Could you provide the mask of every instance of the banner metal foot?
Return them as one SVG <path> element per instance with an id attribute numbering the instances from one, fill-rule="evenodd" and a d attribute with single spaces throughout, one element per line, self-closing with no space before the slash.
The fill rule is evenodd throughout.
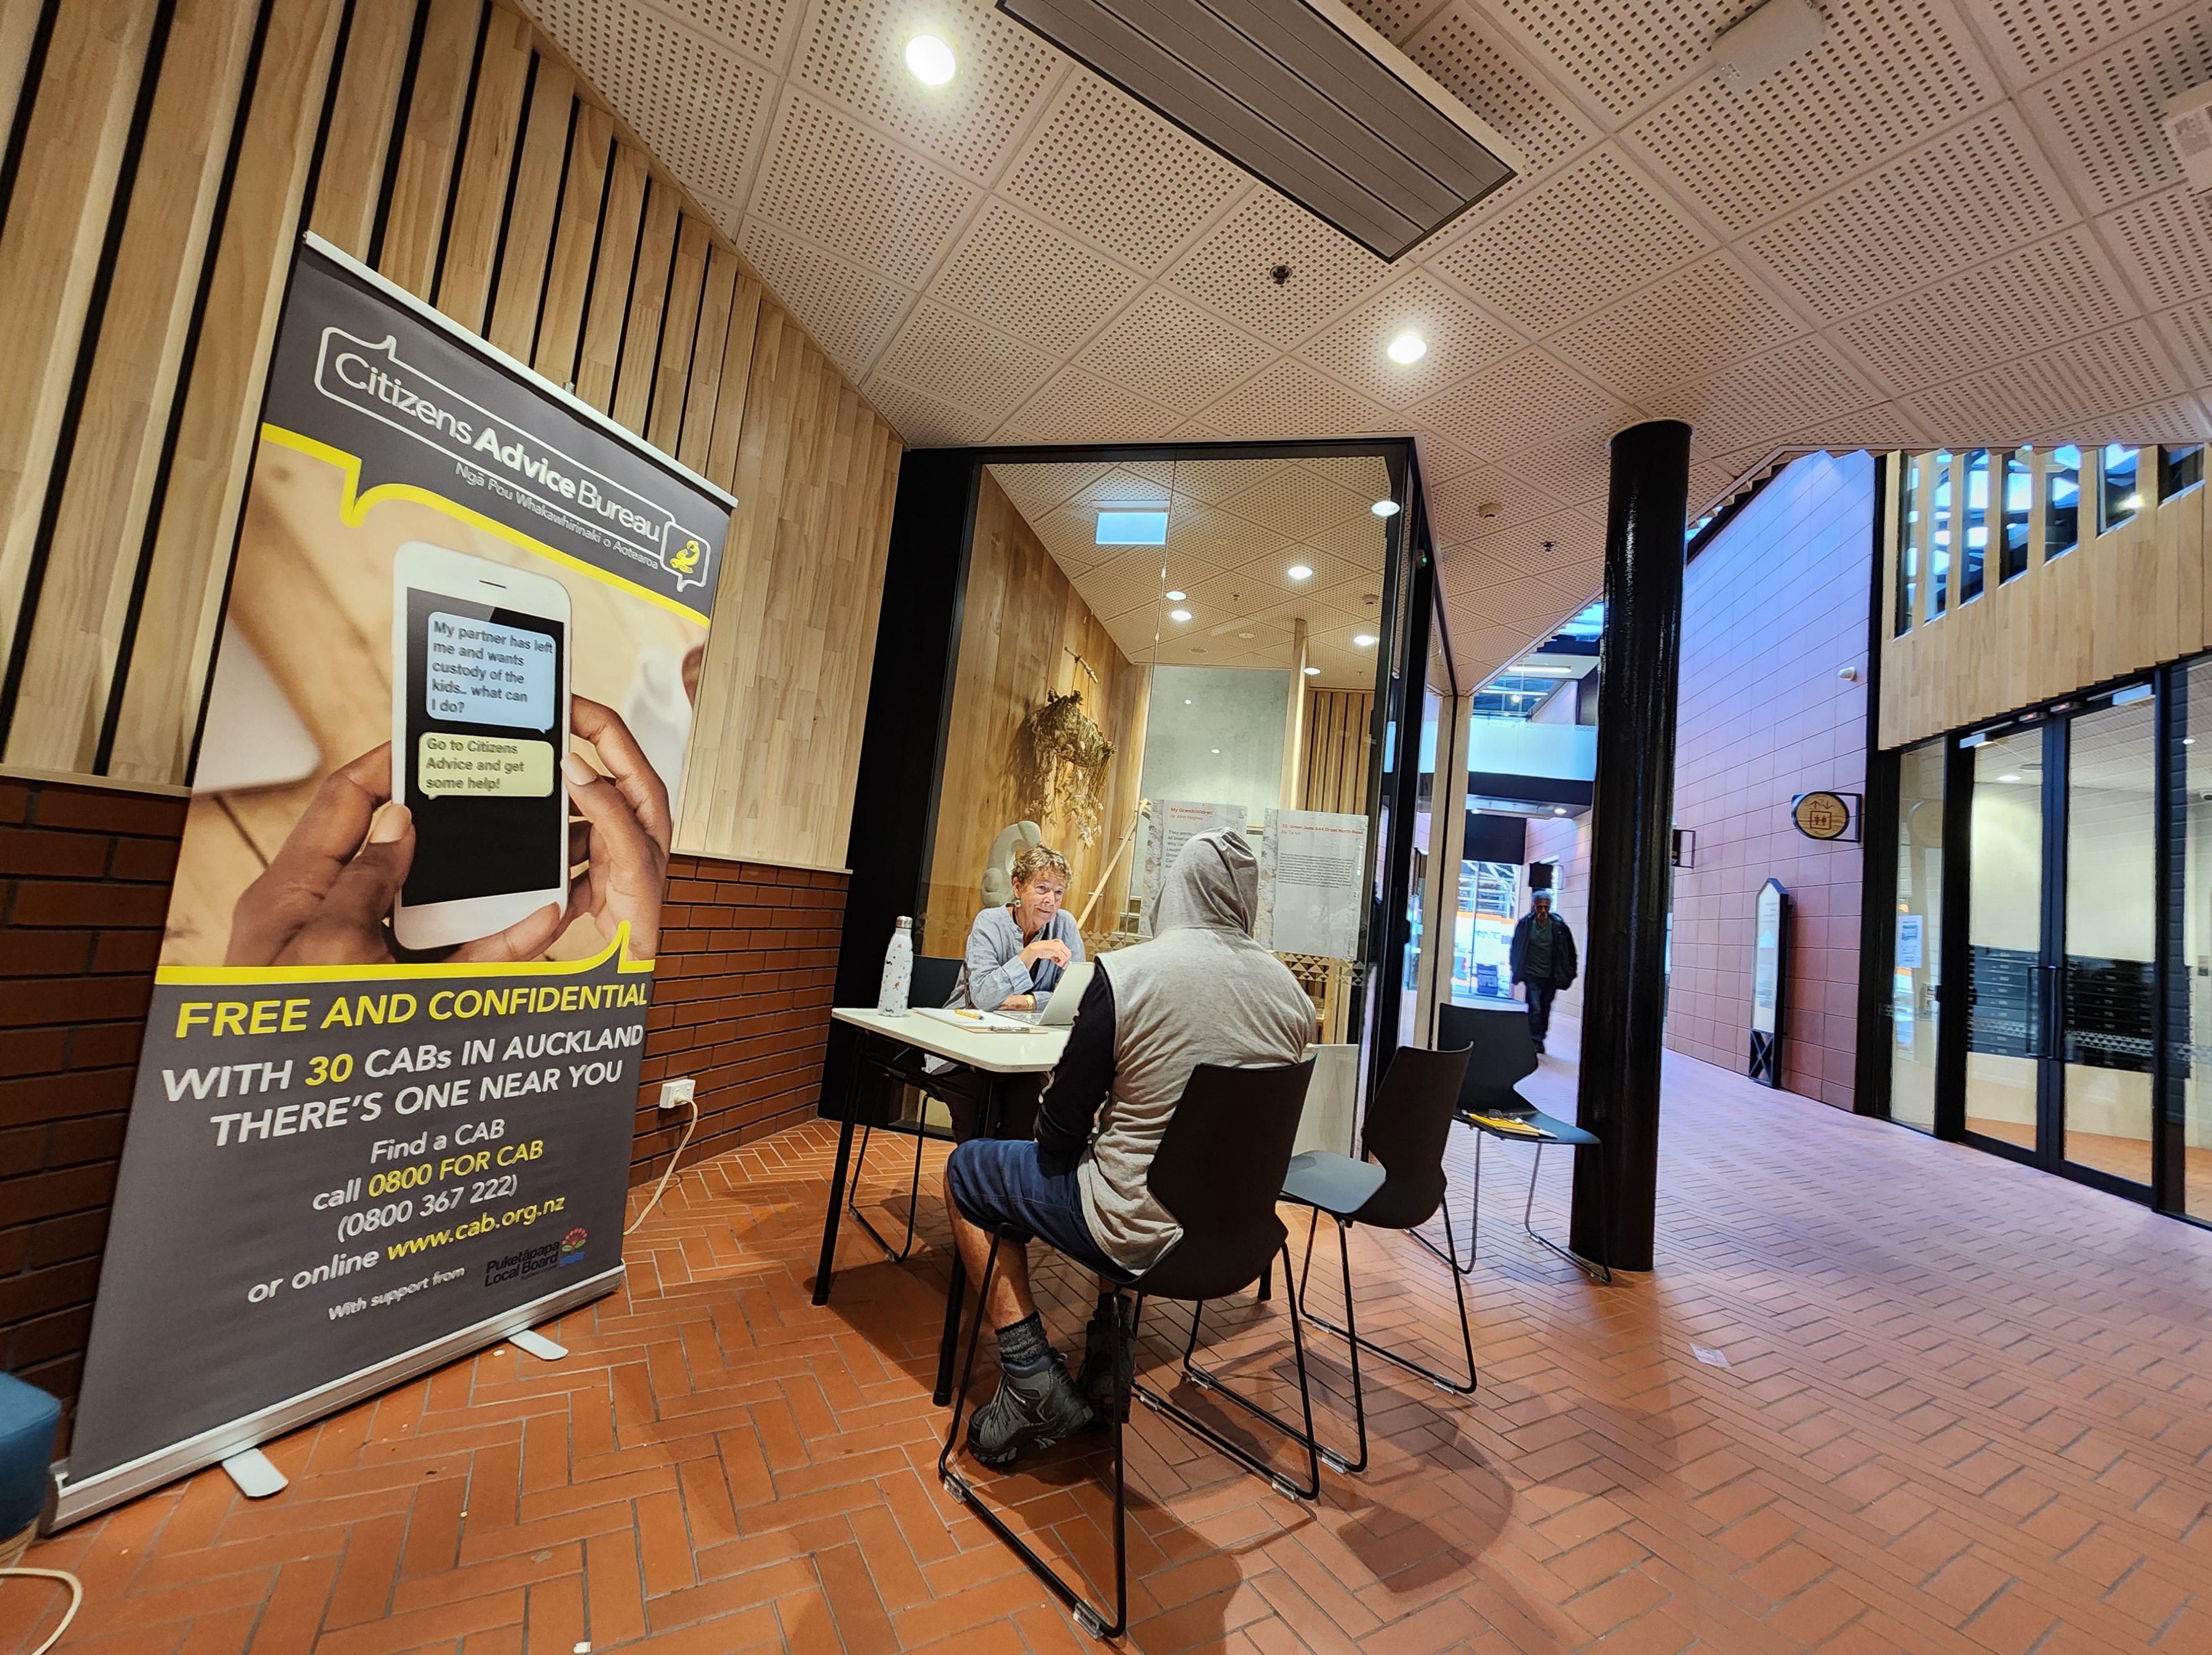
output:
<path id="1" fill-rule="evenodd" d="M 262 1499 L 283 1491 L 288 1485 L 288 1480 L 258 1447 L 228 1457 L 220 1462 L 222 1468 L 243 1494 L 251 1499 Z"/>
<path id="2" fill-rule="evenodd" d="M 547 1361 L 559 1360 L 568 1354 L 567 1348 L 532 1330 L 524 1329 L 509 1335 L 509 1342 L 526 1354 Z"/>

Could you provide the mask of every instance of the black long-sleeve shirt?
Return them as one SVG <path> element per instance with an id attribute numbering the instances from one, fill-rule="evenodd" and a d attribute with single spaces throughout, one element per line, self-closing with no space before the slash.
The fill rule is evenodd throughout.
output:
<path id="1" fill-rule="evenodd" d="M 1091 1138 L 1099 1112 L 1109 1098 L 1115 1070 L 1115 1018 L 1111 984 L 1103 966 L 1092 971 L 1061 1056 L 1040 1100 L 1035 1131 L 1040 1171 L 1051 1177 L 1072 1173 Z"/>

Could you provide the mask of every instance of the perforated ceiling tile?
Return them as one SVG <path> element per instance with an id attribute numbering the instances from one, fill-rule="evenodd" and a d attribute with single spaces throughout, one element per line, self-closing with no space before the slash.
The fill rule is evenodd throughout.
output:
<path id="1" fill-rule="evenodd" d="M 1008 425 L 1042 441 L 1160 441 L 1172 428 L 1175 417 L 1170 411 L 1070 365 L 1060 369 L 1048 384 L 1008 419 Z"/>
<path id="2" fill-rule="evenodd" d="M 653 9 L 682 21 L 750 56 L 766 67 L 777 67 L 798 19 L 805 9 L 804 0 L 647 0 Z M 549 9 L 556 3 L 576 4 L 578 0 L 532 0 L 532 10 Z"/>
<path id="3" fill-rule="evenodd" d="M 1379 285 L 1392 273 L 1391 266 L 1278 194 L 1264 186 L 1254 190 L 1166 277 L 1169 284 L 1228 316 L 1259 336 L 1286 348 Z M 1279 285 L 1270 276 L 1276 265 L 1288 265 L 1291 276 Z"/>
<path id="4" fill-rule="evenodd" d="M 1791 338 L 1800 326 L 1727 254 L 1717 253 L 1554 336 L 1554 347 L 1637 404 L 1682 380 L 1704 377 L 1724 369 L 1730 362 Z"/>
<path id="5" fill-rule="evenodd" d="M 1520 348 L 1525 341 L 1429 277 L 1419 271 L 1408 274 L 1345 319 L 1329 325 L 1299 349 L 1298 357 L 1352 386 L 1387 407 L 1404 408 Z M 1389 342 L 1410 330 L 1426 341 L 1427 353 L 1408 367 L 1395 362 L 1386 354 Z"/>
<path id="6" fill-rule="evenodd" d="M 2154 305 L 2168 306 L 2212 290 L 2212 259 L 2206 258 L 2205 248 L 2212 246 L 2212 194 L 2197 194 L 2185 186 L 2131 204 L 2099 222 L 2106 243 L 2116 250 L 2141 289 Z"/>
<path id="7" fill-rule="evenodd" d="M 1481 458 L 1470 448 L 1449 440 L 1433 429 L 1417 425 L 1413 429 L 1419 472 L 1425 486 L 1431 487 L 1457 477 L 1482 463 Z"/>
<path id="8" fill-rule="evenodd" d="M 926 298 L 915 309 L 878 365 L 878 370 L 939 399 L 991 417 L 993 425 L 1039 386 L 1054 365 L 1049 358 Z"/>
<path id="9" fill-rule="evenodd" d="M 1085 368 L 1178 412 L 1191 414 L 1274 358 L 1275 350 L 1202 313 L 1163 288 L 1152 288 L 1076 359 Z"/>
<path id="10" fill-rule="evenodd" d="M 1540 334 L 1634 288 L 1711 246 L 1711 239 L 1650 189 L 1609 145 L 1592 153 L 1535 189 L 1513 208 L 1478 228 L 1438 257 L 1436 266 L 1511 319 Z"/>
<path id="11" fill-rule="evenodd" d="M 856 375 L 878 352 L 913 296 L 905 290 L 852 265 L 817 250 L 760 221 L 746 222 L 735 240 L 769 288 L 787 301 L 822 346 L 850 375 Z"/>
<path id="12" fill-rule="evenodd" d="M 1206 410 L 1205 418 L 1233 436 L 1253 438 L 1295 438 L 1387 433 L 1395 423 L 1383 409 L 1297 362 L 1280 360 Z"/>
<path id="13" fill-rule="evenodd" d="M 1741 13 L 1731 0 L 1678 0 L 1664 6 L 1629 0 L 1488 0 L 1495 12 L 1521 26 L 1587 94 L 1617 119 L 1626 117 L 1670 82 L 1699 67 L 1713 39 Z"/>
<path id="14" fill-rule="evenodd" d="M 2166 313 L 2160 319 L 2166 337 L 2175 346 L 2177 355 L 2199 389 L 2212 388 L 2212 301 L 2202 301 Z"/>
<path id="15" fill-rule="evenodd" d="M 1864 447 L 1878 453 L 1892 449 L 1941 445 L 1922 422 L 1901 404 L 1885 402 L 1831 418 L 1810 420 L 1799 432 L 1805 445 L 1843 453 Z"/>
<path id="16" fill-rule="evenodd" d="M 2026 77 L 2036 77 L 2138 27 L 2153 18 L 2187 9 L 2191 0 L 2087 0 L 2068 4 L 2065 0 L 1987 0 L 2005 40 L 2013 47 Z"/>
<path id="17" fill-rule="evenodd" d="M 632 0 L 540 0 L 536 10 L 547 32 L 572 56 L 594 86 L 616 104 L 653 153 L 695 189 L 727 199 L 740 196 L 749 178 L 775 94 L 774 79 L 761 68 Z M 780 13 L 782 8 L 771 4 L 761 11 Z"/>
<path id="18" fill-rule="evenodd" d="M 1405 46 L 1408 56 L 1474 112 L 1521 146 L 1532 169 L 1540 172 L 1598 137 L 1598 129 L 1571 105 L 1553 96 L 1493 43 L 1497 30 L 1465 0 L 1454 0 L 1413 35 Z"/>
<path id="19" fill-rule="evenodd" d="M 1675 388 L 1650 399 L 1648 407 L 1652 415 L 1689 422 L 1704 452 L 1723 453 L 1801 428 L 1808 422 L 1843 414 L 1878 403 L 1881 396 L 1825 340 L 1808 337 L 1741 363 L 1710 380 Z"/>
<path id="20" fill-rule="evenodd" d="M 1512 454 L 1504 470 L 1557 502 L 1581 503 L 1602 494 L 1609 484 L 1611 438 L 1620 428 L 1608 420 L 1524 447 Z M 1498 520 L 1476 525 L 1475 532 L 1503 526 L 1504 513 Z"/>
<path id="21" fill-rule="evenodd" d="M 1414 414 L 1423 423 L 1480 453 L 1503 456 L 1565 430 L 1611 418 L 1629 423 L 1628 409 L 1540 350 L 1530 349 L 1485 370 L 1474 379 L 1419 406 Z"/>
<path id="22" fill-rule="evenodd" d="M 907 71 L 902 57 L 908 40 L 919 31 L 915 16 L 885 7 L 814 6 L 792 67 L 795 78 L 902 142 L 979 182 L 988 181 L 1006 161 L 1009 147 L 1066 61 L 1033 33 L 975 0 L 942 0 L 927 19 L 930 29 L 953 48 L 958 67 L 953 81 L 941 88 L 927 88 Z"/>
<path id="23" fill-rule="evenodd" d="M 1285 463 L 1280 460 L 1253 459 L 1183 462 L 1174 466 L 1173 483 L 1177 496 L 1206 504 L 1222 505 Z"/>
<path id="24" fill-rule="evenodd" d="M 1081 497 L 1085 490 L 1115 469 L 1104 462 L 1079 461 L 992 465 L 988 470 L 1026 516 L 1032 511 L 1046 512 Z"/>
<path id="25" fill-rule="evenodd" d="M 1380 33 L 1395 43 L 1401 43 L 1409 33 L 1437 9 L 1442 0 L 1347 0 L 1348 6 Z"/>
<path id="26" fill-rule="evenodd" d="M 1347 487 L 1339 479 L 1303 468 L 1283 467 L 1228 502 L 1224 509 L 1275 532 L 1279 538 L 1300 539 L 1354 518 L 1380 526 L 1368 508 L 1388 485 L 1379 460 L 1375 465 L 1376 476 L 1366 489 Z"/>
<path id="27" fill-rule="evenodd" d="M 1246 174 L 1085 70 L 1072 73 L 1056 105 L 1001 186 L 1002 192 L 1146 272 L 1154 272 L 1248 181 Z"/>
<path id="28" fill-rule="evenodd" d="M 933 295 L 1056 357 L 1072 351 L 1134 295 L 1141 284 L 1137 277 L 994 198 L 988 203 L 931 289 Z"/>
<path id="29" fill-rule="evenodd" d="M 909 447 L 963 446 L 979 442 L 989 434 L 993 420 L 953 405 L 878 374 L 870 376 L 863 387 L 865 395 Z"/>
<path id="30" fill-rule="evenodd" d="M 2110 275 L 2087 227 L 2075 226 L 2051 239 L 1857 317 L 1837 331 L 1899 391 L 1976 372 L 1992 362 L 2122 320 L 2130 308 Z"/>
<path id="31" fill-rule="evenodd" d="M 1838 319 L 1949 276 L 1966 255 L 1990 258 L 2055 231 L 2076 216 L 2032 160 L 2033 147 L 2010 107 L 2003 106 L 1815 203 L 1750 238 L 1746 245 L 1826 318 Z"/>
<path id="32" fill-rule="evenodd" d="M 1933 430 L 1954 445 L 2018 441 L 2068 427 L 2067 423 L 2159 401 L 2185 388 L 2174 383 L 2148 322 L 2136 321 L 1901 399 Z"/>
<path id="33" fill-rule="evenodd" d="M 1478 582 L 1494 582 L 1503 578 L 1553 571 L 1588 557 L 1602 557 L 1606 515 L 1601 506 L 1566 508 L 1491 531 L 1462 542 L 1440 566 L 1446 589 L 1456 594 L 1470 593 Z M 1571 614 L 1577 592 L 1562 588 L 1559 614 Z"/>
<path id="34" fill-rule="evenodd" d="M 2094 211 L 2182 181 L 2181 168 L 2159 122 L 2159 112 L 2170 99 L 2212 78 L 2212 15 L 2200 14 L 2172 19 L 2035 88 L 2026 95 L 2041 105 L 2067 143 Z"/>
<path id="35" fill-rule="evenodd" d="M 903 284 L 919 287 L 981 192 L 927 161 L 862 128 L 802 93 L 787 88 L 762 179 L 753 198 L 753 212 Z"/>
<path id="36" fill-rule="evenodd" d="M 2030 442 L 2081 441 L 2087 447 L 2114 442 L 2145 445 L 2160 441 L 2185 443 L 2212 438 L 2212 421 L 2195 399 L 2173 397 L 2140 407 L 2073 422 L 2062 428 L 2029 435 Z"/>
<path id="37" fill-rule="evenodd" d="M 1496 466 L 1483 465 L 1431 489 L 1429 500 L 1432 533 L 1440 544 L 1457 545 L 1556 510 L 1562 502 L 1522 477 Z M 1486 506 L 1497 508 L 1489 517 L 1481 514 Z"/>
<path id="38" fill-rule="evenodd" d="M 1827 5 L 1828 42 L 1752 88 L 1733 91 L 1714 77 L 1700 77 L 1629 128 L 1630 137 L 1682 181 L 1714 216 L 1739 234 L 1898 152 L 2002 94 L 2002 88 L 1947 27 L 1934 0 L 1858 0 Z"/>

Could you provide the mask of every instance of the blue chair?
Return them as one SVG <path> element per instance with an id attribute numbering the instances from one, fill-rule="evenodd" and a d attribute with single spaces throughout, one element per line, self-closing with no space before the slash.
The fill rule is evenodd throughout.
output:
<path id="1" fill-rule="evenodd" d="M 0 1374 L 0 1565 L 11 1564 L 27 1545 L 44 1510 L 50 1483 L 50 1468 L 60 1417 L 60 1404 L 52 1395 L 10 1375 Z"/>

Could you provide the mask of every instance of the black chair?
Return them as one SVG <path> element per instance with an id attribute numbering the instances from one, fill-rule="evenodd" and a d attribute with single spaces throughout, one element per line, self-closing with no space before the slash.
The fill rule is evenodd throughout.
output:
<path id="1" fill-rule="evenodd" d="M 1253 1284 L 1278 1256 L 1288 1272 L 1287 1233 L 1276 1213 L 1277 1193 L 1290 1161 L 1313 1062 L 1247 1070 L 1202 1064 L 1192 1072 L 1148 1172 L 1149 1190 L 1182 1228 L 1179 1241 L 1149 1271 L 1126 1280 L 1137 1296 L 1133 1311 L 1118 1317 L 1115 1408 L 1109 1425 L 1112 1467 L 1115 1610 L 1111 1622 L 977 1497 L 977 1490 L 950 1464 L 959 1435 L 998 1250 L 993 1247 L 969 1323 L 967 1349 L 938 1469 L 948 1493 L 975 1512 L 1096 1638 L 1112 1640 L 1126 1630 L 1127 1618 L 1124 1422 L 1132 1391 L 1292 1498 L 1314 1499 L 1319 1493 L 1319 1460 L 1297 1308 L 1290 1309 L 1291 1340 L 1305 1421 L 1304 1432 L 1190 1366 L 1204 1301 L 1238 1293 Z M 1133 1378 L 1138 1326 L 1148 1296 L 1193 1303 L 1193 1329 L 1184 1358 L 1184 1377 L 1237 1404 L 1306 1448 L 1309 1484 L 1301 1488 L 1250 1451 Z"/>
<path id="2" fill-rule="evenodd" d="M 1588 1261 L 1533 1229 L 1533 1201 L 1540 1176 L 1543 1149 L 1549 1144 L 1597 1152 L 1601 1202 L 1607 1175 L 1603 1142 L 1585 1129 L 1541 1113 L 1518 1092 L 1516 1083 L 1536 1071 L 1538 1062 L 1524 1006 L 1516 1003 L 1480 1007 L 1450 1006 L 1438 1007 L 1440 1033 L 1448 1044 L 1465 1044 L 1471 1049 L 1455 1115 L 1476 1131 L 1476 1159 L 1469 1219 L 1470 1253 L 1464 1263 L 1457 1258 L 1447 1214 L 1445 1249 L 1439 1249 L 1424 1235 L 1415 1238 L 1463 1275 L 1473 1272 L 1480 1205 L 1483 1137 L 1523 1138 L 1535 1150 L 1523 1218 L 1524 1232 L 1532 1238 L 1603 1284 L 1612 1283 L 1609 1261 Z M 1516 1133 L 1479 1125 L 1476 1117 L 1522 1123 L 1528 1133 Z"/>
<path id="3" fill-rule="evenodd" d="M 1463 1384 L 1358 1333 L 1347 1233 L 1354 1224 L 1412 1233 L 1443 1209 L 1446 1183 L 1443 1162 L 1468 1060 L 1467 1051 L 1400 1048 L 1365 1117 L 1360 1159 L 1319 1150 L 1294 1157 L 1282 1187 L 1283 1198 L 1311 1208 L 1308 1245 L 1295 1296 L 1298 1313 L 1349 1343 L 1358 1452 L 1356 1462 L 1325 1447 L 1321 1456 L 1341 1473 L 1364 1471 L 1369 1457 L 1359 1357 L 1364 1349 L 1418 1375 L 1449 1394 L 1465 1396 L 1477 1389 L 1476 1368 L 1461 1275 L 1455 1269 L 1450 1275 L 1458 1308 L 1468 1374 Z M 1335 1220 L 1339 1234 L 1345 1323 L 1340 1326 L 1310 1311 L 1305 1296 L 1319 1219 L 1325 1212 Z M 1448 1248 L 1456 1254 L 1448 1212 L 1443 1212 Z"/>
<path id="4" fill-rule="evenodd" d="M 848 1184 L 847 1210 L 894 1262 L 904 1262 L 914 1245 L 919 1183 L 927 1134 L 925 1122 L 918 1118 L 911 1129 L 915 1141 L 904 1243 L 896 1250 L 856 1204 L 873 1123 L 865 1123 Z M 947 1103 L 972 1096 L 967 1071 L 956 1068 L 932 1074 L 926 1067 L 924 1055 L 910 1048 L 879 1066 L 896 1088 L 911 1086 L 928 1097 Z M 910 1005 L 939 1007 L 950 1002 L 964 963 L 961 959 L 921 956 L 914 961 L 909 995 Z M 886 1123 L 887 1132 L 906 1129 Z"/>

